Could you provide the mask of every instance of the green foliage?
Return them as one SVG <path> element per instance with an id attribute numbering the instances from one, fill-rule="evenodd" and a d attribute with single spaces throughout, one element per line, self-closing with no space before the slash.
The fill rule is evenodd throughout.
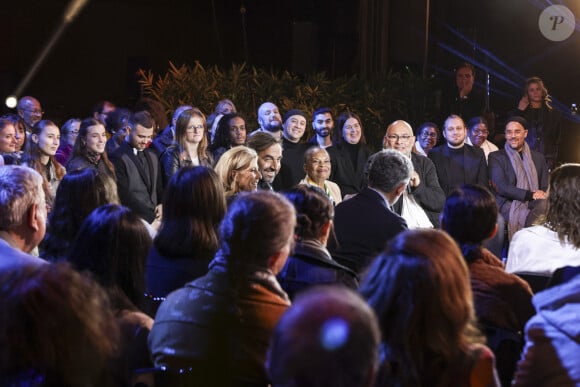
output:
<path id="1" fill-rule="evenodd" d="M 220 99 L 230 98 L 246 118 L 250 130 L 257 127 L 257 108 L 263 101 L 271 101 L 278 105 L 282 113 L 293 108 L 301 109 L 310 114 L 318 107 L 327 106 L 334 110 L 336 115 L 347 109 L 357 113 L 361 118 L 369 144 L 376 150 L 380 148 L 386 125 L 397 119 L 405 119 L 414 126 L 435 114 L 434 86 L 432 81 L 425 80 L 409 71 L 397 72 L 390 70 L 378 78 L 371 80 L 364 80 L 357 76 L 343 77 L 331 79 L 323 72 L 311 74 L 300 77 L 287 71 L 279 72 L 234 64 L 226 71 L 215 66 L 206 68 L 196 61 L 192 67 L 184 65 L 177 67 L 170 61 L 168 70 L 165 74 L 156 76 L 149 71 L 139 70 L 139 80 L 143 95 L 153 97 L 162 102 L 169 116 L 175 107 L 184 104 L 192 104 L 208 114 L 212 112 Z"/>

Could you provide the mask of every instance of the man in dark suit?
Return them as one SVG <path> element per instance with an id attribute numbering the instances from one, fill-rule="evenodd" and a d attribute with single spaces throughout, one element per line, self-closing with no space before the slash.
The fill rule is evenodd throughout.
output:
<path id="1" fill-rule="evenodd" d="M 526 119 L 515 116 L 508 119 L 505 130 L 506 140 L 505 148 L 489 154 L 489 172 L 493 187 L 496 193 L 496 200 L 501 214 L 507 220 L 510 239 L 515 232 L 523 227 L 531 224 L 541 215 L 545 207 L 546 192 L 548 187 L 549 174 L 545 157 L 540 153 L 531 149 L 525 140 L 528 134 Z"/>
<path id="2" fill-rule="evenodd" d="M 147 148 L 152 137 L 154 128 L 153 121 L 149 113 L 142 111 L 131 116 L 128 125 L 128 133 L 124 141 L 112 154 L 111 160 L 115 167 L 119 197 L 122 204 L 133 210 L 136 214 L 150 223 L 161 217 L 161 209 L 158 205 L 161 200 L 162 191 L 161 176 L 159 169 L 159 162 L 155 152 Z"/>
<path id="3" fill-rule="evenodd" d="M 342 202 L 336 207 L 334 222 L 337 244 L 329 246 L 332 256 L 340 263 L 356 272 L 361 273 L 377 254 L 384 249 L 386 242 L 408 227 L 404 219 L 391 210 L 391 206 L 396 202 L 406 188 L 413 173 L 413 166 L 409 158 L 397 151 L 388 149 L 375 155 L 368 169 L 368 186 L 355 196 Z"/>
<path id="4" fill-rule="evenodd" d="M 464 184 L 478 184 L 484 187 L 488 187 L 488 174 L 487 165 L 484 153 L 481 149 L 465 144 L 465 140 L 467 133 L 463 119 L 457 115 L 451 115 L 445 121 L 443 131 L 443 135 L 446 140 L 445 144 L 436 147 L 431 150 L 428 155 L 435 165 L 440 185 L 446 196 L 455 188 Z"/>

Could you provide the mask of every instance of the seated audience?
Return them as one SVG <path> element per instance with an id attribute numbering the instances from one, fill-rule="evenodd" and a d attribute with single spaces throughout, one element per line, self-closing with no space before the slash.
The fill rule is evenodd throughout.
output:
<path id="1" fill-rule="evenodd" d="M 258 132 L 253 134 L 248 140 L 246 144 L 248 147 L 254 149 L 258 156 L 258 166 L 262 177 L 261 178 L 258 184 L 259 189 L 274 190 L 273 183 L 281 168 L 282 150 L 281 141 L 270 134 L 262 132 Z"/>
<path id="2" fill-rule="evenodd" d="M 349 289 L 329 287 L 314 288 L 302 294 L 281 318 L 275 329 L 270 345 L 266 367 L 273 387 L 305 386 L 314 387 L 346 386 L 351 387 L 373 387 L 378 367 L 378 346 L 380 342 L 380 332 L 375 314 L 360 296 Z"/>
<path id="3" fill-rule="evenodd" d="M 467 123 L 468 134 L 465 140 L 465 143 L 479 148 L 483 150 L 487 161 L 489 153 L 500 150 L 499 148 L 494 144 L 487 139 L 489 134 L 488 125 L 487 120 L 481 116 L 471 118 Z"/>
<path id="4" fill-rule="evenodd" d="M 327 242 L 332 229 L 332 222 L 334 215 L 334 207 L 324 192 L 316 187 L 303 185 L 299 185 L 284 194 L 295 207 L 297 218 L 295 233 L 296 237 L 296 244 L 284 267 L 277 277 L 282 287 L 292 300 L 296 293 L 317 284 L 341 284 L 354 289 L 358 287 L 357 274 L 334 261 L 326 247 Z"/>
<path id="5" fill-rule="evenodd" d="M 304 173 L 304 154 L 310 145 L 301 141 L 306 129 L 306 125 L 308 118 L 304 111 L 297 109 L 290 109 L 282 116 L 283 128 L 282 139 L 283 155 L 280 172 L 276 179 L 275 183 L 279 189 L 283 190 L 291 188 L 300 182 Z"/>
<path id="6" fill-rule="evenodd" d="M 283 197 L 273 192 L 261 191 L 240 195 L 238 199 L 232 202 L 220 227 L 220 249 L 210 265 L 208 274 L 189 283 L 184 287 L 170 294 L 157 311 L 155 323 L 149 337 L 149 346 L 156 366 L 166 366 L 170 368 L 191 368 L 196 382 L 204 386 L 266 386 L 268 382 L 264 366 L 268 344 L 276 323 L 291 303 L 275 278 L 284 265 L 294 240 L 295 212 L 291 204 Z"/>
<path id="7" fill-rule="evenodd" d="M 118 365 L 129 374 L 136 369 L 152 367 L 146 340 L 154 320 L 137 309 L 143 304 L 145 273 L 145 260 L 152 242 L 146 227 L 141 219 L 129 209 L 115 204 L 107 204 L 94 210 L 84 221 L 70 250 L 68 260 L 77 270 L 89 272 L 104 289 L 108 295 L 121 331 L 121 353 Z"/>
<path id="8" fill-rule="evenodd" d="M 237 146 L 225 152 L 215 166 L 215 171 L 218 175 L 224 188 L 226 198 L 229 204 L 240 192 L 247 191 L 254 191 L 258 189 L 258 185 L 261 175 L 258 165 L 258 155 L 254 150 L 245 146 Z"/>
<path id="9" fill-rule="evenodd" d="M 106 142 L 105 149 L 108 156 L 110 156 L 121 144 L 127 134 L 128 123 L 132 113 L 127 108 L 118 108 L 108 115 L 106 121 L 106 129 L 110 137 Z"/>
<path id="10" fill-rule="evenodd" d="M 367 178 L 368 186 L 362 192 L 338 205 L 335 210 L 334 224 L 337 242 L 328 246 L 332 256 L 340 263 L 357 273 L 361 273 L 375 257 L 379 253 L 383 250 L 386 242 L 407 228 L 405 220 L 390 209 L 407 187 L 413 171 L 413 166 L 410 159 L 399 152 L 390 149 L 377 153 L 370 165 Z"/>
<path id="11" fill-rule="evenodd" d="M 423 156 L 427 157 L 428 153 L 432 148 L 436 146 L 439 140 L 440 134 L 438 126 L 434 123 L 430 122 L 423 122 L 418 128 L 416 134 L 417 139 L 414 145 L 413 152 Z"/>
<path id="12" fill-rule="evenodd" d="M 218 227 L 226 211 L 226 204 L 222 184 L 214 171 L 207 167 L 184 167 L 177 171 L 173 176 L 165 190 L 163 201 L 163 213 L 160 228 L 153 241 L 153 245 L 147 258 L 146 269 L 146 283 L 147 295 L 156 299 L 163 298 L 173 290 L 183 287 L 186 283 L 206 274 L 210 262 L 218 249 Z"/>
<path id="13" fill-rule="evenodd" d="M 335 205 L 339 204 L 342 200 L 341 190 L 337 184 L 329 180 L 332 168 L 331 160 L 329 154 L 325 149 L 318 146 L 312 146 L 304 153 L 304 169 L 306 176 L 298 183 L 316 187 L 317 187 L 324 191 L 334 206 Z"/>
<path id="14" fill-rule="evenodd" d="M 35 265 L 47 263 L 45 261 L 29 254 L 36 248 L 45 235 L 47 213 L 43 187 L 43 180 L 39 173 L 29 167 L 12 165 L 0 167 L 0 271 L 23 265 Z"/>
<path id="15" fill-rule="evenodd" d="M 209 149 L 213 156 L 214 162 L 217 162 L 223 153 L 235 146 L 246 144 L 247 132 L 245 120 L 241 114 L 237 113 L 230 113 L 225 115 L 221 118 L 216 130 L 215 136 L 209 148 Z"/>
<path id="16" fill-rule="evenodd" d="M 19 164 L 22 153 L 24 150 L 26 145 L 27 139 L 26 131 L 24 122 L 22 118 L 16 114 L 10 113 L 1 117 L 10 121 L 15 127 L 15 138 L 16 142 L 15 149 L 15 154 L 17 161 L 12 164 Z"/>
<path id="17" fill-rule="evenodd" d="M 233 102 L 229 99 L 222 99 L 217 103 L 214 111 L 207 117 L 208 135 L 210 142 L 213 143 L 216 135 L 217 127 L 222 118 L 227 115 L 233 113 L 237 112 L 236 108 Z"/>
<path id="18" fill-rule="evenodd" d="M 382 334 L 381 356 L 382 360 L 377 386 L 499 386 L 495 370 L 493 353 L 483 344 L 484 338 L 477 328 L 467 267 L 455 242 L 443 231 L 423 229 L 406 231 L 394 238 L 372 264 L 361 284 L 360 292 L 377 314 Z"/>
<path id="19" fill-rule="evenodd" d="M 14 124 L 9 120 L 3 117 L 0 117 L 0 158 L 3 158 L 5 155 L 12 160 L 12 156 L 16 151 L 16 129 Z M 6 162 L 6 164 L 14 164 L 11 162 Z"/>
<path id="20" fill-rule="evenodd" d="M 93 118 L 89 118 L 82 121 L 79 128 L 77 138 L 71 156 L 67 165 L 67 171 L 77 170 L 87 168 L 94 168 L 101 174 L 113 179 L 115 179 L 115 173 L 113 165 L 110 161 L 105 150 L 106 140 L 106 130 L 103 124 Z"/>
<path id="21" fill-rule="evenodd" d="M 61 138 L 60 143 L 55 155 L 56 160 L 62 165 L 66 165 L 72 156 L 74 145 L 78 136 L 81 120 L 77 118 L 73 118 L 68 120 L 62 125 L 61 130 Z"/>
<path id="22" fill-rule="evenodd" d="M 580 164 L 564 164 L 553 171 L 550 176 L 547 200 L 547 211 L 542 224 L 522 229 L 515 234 L 510 244 L 506 266 L 507 272 L 524 272 L 544 274 L 552 274 L 556 269 L 566 266 L 580 266 L 580 208 L 578 194 L 580 190 Z"/>
<path id="23" fill-rule="evenodd" d="M 65 263 L 50 265 L 28 266 L 2 273 L 0 277 L 0 316 L 0 385 L 7 386 L 117 386 L 128 385 L 115 377 L 111 367 L 117 354 L 119 332 L 106 295 L 97 283 L 73 270 Z"/>
<path id="24" fill-rule="evenodd" d="M 86 217 L 96 208 L 109 203 L 118 204 L 119 202 L 115 182 L 107 176 L 100 174 L 95 168 L 87 168 L 83 170 L 76 170 L 66 174 L 59 186 L 55 200 L 55 206 L 48 219 L 48 228 L 44 239 L 40 246 L 40 255 L 50 261 L 64 260 L 68 256 L 70 247 Z"/>
<path id="25" fill-rule="evenodd" d="M 193 107 L 189 105 L 181 105 L 175 109 L 172 118 L 171 122 L 168 126 L 163 129 L 161 133 L 157 134 L 150 145 L 150 148 L 155 151 L 158 157 L 164 152 L 166 148 L 174 143 L 175 135 L 175 127 L 177 120 L 183 111 L 193 109 Z"/>

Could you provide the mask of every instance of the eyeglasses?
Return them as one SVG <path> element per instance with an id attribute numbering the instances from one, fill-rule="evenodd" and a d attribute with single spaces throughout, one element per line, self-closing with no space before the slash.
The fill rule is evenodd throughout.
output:
<path id="1" fill-rule="evenodd" d="M 388 140 L 393 141 L 401 140 L 406 142 L 407 141 L 408 141 L 413 137 L 409 135 L 397 135 L 391 134 L 393 135 L 388 135 L 386 136 Z"/>
<path id="2" fill-rule="evenodd" d="M 473 130 L 473 134 L 478 135 L 483 135 L 487 136 L 489 133 L 489 131 L 488 130 L 484 130 L 476 129 L 478 130 Z"/>
<path id="3" fill-rule="evenodd" d="M 202 129 L 204 129 L 204 126 L 199 124 L 200 125 L 191 125 L 186 128 L 189 131 L 197 130 Z"/>
<path id="4" fill-rule="evenodd" d="M 35 115 L 44 115 L 44 111 L 43 111 L 36 109 L 22 109 L 22 110 Z"/>
<path id="5" fill-rule="evenodd" d="M 437 138 L 437 133 L 435 133 L 423 132 L 421 135 L 422 138 Z"/>

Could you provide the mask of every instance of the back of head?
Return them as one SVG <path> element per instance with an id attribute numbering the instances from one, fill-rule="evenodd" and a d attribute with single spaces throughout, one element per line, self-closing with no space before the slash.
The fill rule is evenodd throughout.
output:
<path id="1" fill-rule="evenodd" d="M 210 168 L 202 166 L 180 168 L 172 177 L 164 192 L 163 205 L 163 219 L 160 229 L 155 238 L 155 245 L 161 254 L 173 256 L 196 256 L 198 252 L 216 251 L 218 246 L 217 228 L 226 211 L 226 205 L 223 187 L 216 173 Z"/>
<path id="2" fill-rule="evenodd" d="M 251 135 L 247 140 L 246 146 L 253 149 L 258 153 L 264 151 L 273 145 L 277 144 L 281 144 L 281 141 L 276 138 L 270 134 L 265 132 L 258 132 Z"/>
<path id="3" fill-rule="evenodd" d="M 81 275 L 64 263 L 47 265 L 26 266 L 4 273 L 0 276 L 0 299 L 0 348 L 0 384 L 17 386 L 86 386 L 109 385 L 106 375 L 112 358 L 116 356 L 119 332 L 106 296 L 100 287 L 91 279 Z"/>
<path id="4" fill-rule="evenodd" d="M 361 285 L 360 292 L 377 314 L 383 338 L 387 365 L 392 367 L 393 378 L 403 385 L 417 385 L 431 377 L 434 386 L 437 378 L 442 377 L 441 364 L 451 364 L 468 351 L 469 345 L 481 339 L 475 325 L 472 295 L 467 267 L 455 242 L 444 232 L 436 230 L 409 230 L 400 234 L 391 241 L 384 252 L 371 264 Z"/>
<path id="5" fill-rule="evenodd" d="M 410 159 L 401 153 L 393 149 L 387 149 L 377 153 L 373 157 L 372 162 L 368 168 L 368 183 L 369 187 L 374 188 L 386 193 L 391 193 L 400 185 L 408 182 L 414 169 Z"/>
<path id="6" fill-rule="evenodd" d="M 316 186 L 306 185 L 298 185 L 293 188 L 285 192 L 285 196 L 295 207 L 297 218 L 295 234 L 301 240 L 318 238 L 321 234 L 322 227 L 328 222 L 334 218 L 334 207 L 326 193 Z"/>
<path id="7" fill-rule="evenodd" d="M 332 387 L 339 386 L 360 387 L 372 385 L 378 364 L 378 349 L 380 334 L 377 320 L 373 312 L 360 296 L 351 290 L 340 287 L 318 287 L 302 293 L 282 317 L 276 326 L 271 342 L 266 365 L 268 374 L 274 387 L 296 387 L 300 386 L 319 387 Z"/>
<path id="8" fill-rule="evenodd" d="M 270 256 L 276 253 L 289 244 L 293 235 L 295 224 L 295 211 L 292 205 L 282 195 L 264 190 L 248 193 L 242 193 L 232 202 L 220 227 L 220 252 L 225 256 L 229 263 L 235 266 L 249 264 L 266 268 Z"/>
<path id="9" fill-rule="evenodd" d="M 108 132 L 112 134 L 116 132 L 121 129 L 128 127 L 128 122 L 131 115 L 131 110 L 124 108 L 118 108 L 110 113 L 108 115 L 106 119 L 106 128 Z"/>
<path id="10" fill-rule="evenodd" d="M 134 305 L 138 306 L 144 291 L 144 272 L 145 260 L 151 246 L 151 238 L 142 220 L 127 208 L 119 205 L 107 204 L 96 209 L 85 219 L 71 248 L 69 256 L 69 260 L 78 270 L 91 272 L 95 278 L 108 292 L 115 307 L 120 308 L 129 308 L 132 306 L 126 303 L 125 297 Z"/>
<path id="11" fill-rule="evenodd" d="M 31 205 L 36 204 L 44 208 L 45 203 L 44 192 L 42 188 L 43 181 L 41 175 L 33 169 L 23 166 L 9 165 L 0 168 L 0 230 L 5 231 L 10 231 L 21 225 L 24 220 L 25 216 Z"/>
<path id="12" fill-rule="evenodd" d="M 580 200 L 578 200 L 578 192 L 580 192 L 580 164 L 573 164 L 571 163 L 562 165 L 551 172 L 548 193 L 548 207 L 546 215 L 546 226 L 556 232 L 561 241 L 567 241 L 577 248 L 580 248 Z"/>
<path id="13" fill-rule="evenodd" d="M 441 216 L 441 228 L 447 232 L 453 237 L 462 248 L 462 251 L 466 259 L 471 260 L 470 253 L 481 246 L 482 242 L 491 236 L 495 228 L 497 222 L 498 210 L 494 195 L 487 188 L 477 185 L 464 185 L 452 191 L 447 198 Z"/>

